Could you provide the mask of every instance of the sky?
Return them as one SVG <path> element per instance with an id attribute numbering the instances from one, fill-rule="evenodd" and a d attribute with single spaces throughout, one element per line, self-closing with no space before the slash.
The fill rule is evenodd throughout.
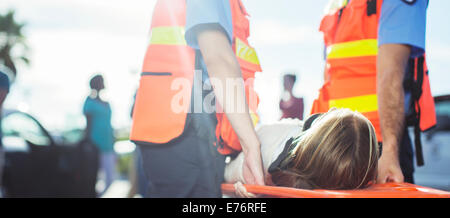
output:
<path id="1" fill-rule="evenodd" d="M 105 76 L 106 88 L 104 97 L 111 103 L 113 111 L 113 125 L 117 128 L 126 128 L 130 126 L 130 111 L 134 94 L 138 86 L 140 71 L 147 44 L 152 12 L 156 0 L 0 0 L 0 13 L 4 13 L 9 9 L 16 9 L 18 21 L 26 23 L 25 33 L 30 50 L 29 56 L 32 62 L 30 66 L 19 64 L 19 76 L 13 86 L 4 107 L 24 110 L 36 117 L 51 131 L 83 126 L 82 105 L 89 92 L 89 79 L 98 72 Z M 295 95 L 305 97 L 305 114 L 309 111 L 313 100 L 317 95 L 322 82 L 324 64 L 322 35 L 318 30 L 326 0 L 307 1 L 303 0 L 243 0 L 250 15 L 251 27 L 250 43 L 255 47 L 264 71 L 257 75 L 256 87 L 261 99 L 259 111 L 263 123 L 276 121 L 280 116 L 278 104 L 282 90 L 282 75 L 288 72 L 297 74 L 299 81 L 295 88 Z M 431 0 L 428 12 L 427 29 L 427 51 L 432 91 L 434 95 L 450 94 L 450 57 L 450 28 L 442 24 L 450 21 L 450 0 Z"/>

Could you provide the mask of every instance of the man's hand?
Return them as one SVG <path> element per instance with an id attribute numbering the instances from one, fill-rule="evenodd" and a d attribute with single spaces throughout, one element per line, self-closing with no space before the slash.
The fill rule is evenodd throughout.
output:
<path id="1" fill-rule="evenodd" d="M 234 184 L 235 191 L 235 195 L 240 198 L 256 198 L 256 195 L 253 194 L 248 192 L 247 191 L 245 187 L 241 182 L 238 182 Z"/>
<path id="2" fill-rule="evenodd" d="M 377 183 L 382 184 L 391 182 L 400 183 L 404 182 L 404 178 L 401 170 L 399 161 L 398 160 L 398 152 L 387 151 L 383 151 L 383 155 L 381 157 L 378 162 L 378 172 Z"/>
<path id="3" fill-rule="evenodd" d="M 253 151 L 251 151 L 244 153 L 243 175 L 246 184 L 249 184 L 264 185 L 264 178 L 262 166 L 262 161 L 261 156 L 260 149 L 253 149 Z"/>

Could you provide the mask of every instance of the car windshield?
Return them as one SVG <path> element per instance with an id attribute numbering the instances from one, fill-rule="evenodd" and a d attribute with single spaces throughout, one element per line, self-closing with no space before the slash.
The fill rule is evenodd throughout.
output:
<path id="1" fill-rule="evenodd" d="M 446 116 L 450 117 L 450 101 L 446 101 L 444 102 L 440 102 L 436 104 L 436 112 L 438 116 Z"/>

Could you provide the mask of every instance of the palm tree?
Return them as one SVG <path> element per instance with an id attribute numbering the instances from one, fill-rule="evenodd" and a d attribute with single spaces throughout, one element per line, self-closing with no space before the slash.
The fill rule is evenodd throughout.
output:
<path id="1" fill-rule="evenodd" d="M 25 25 L 24 23 L 18 23 L 15 19 L 15 10 L 10 10 L 4 15 L 0 14 L 0 65 L 3 65 L 9 69 L 13 75 L 10 76 L 15 77 L 17 73 L 17 69 L 16 67 L 17 61 L 21 61 L 27 65 L 29 65 L 30 62 L 26 54 L 28 50 L 28 46 L 26 45 L 25 38 L 22 32 Z M 21 51 L 18 54 L 17 51 Z"/>

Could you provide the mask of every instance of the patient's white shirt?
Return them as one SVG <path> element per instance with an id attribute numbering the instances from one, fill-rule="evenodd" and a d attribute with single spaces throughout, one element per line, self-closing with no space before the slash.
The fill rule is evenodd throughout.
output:
<path id="1" fill-rule="evenodd" d="M 267 185 L 272 184 L 268 170 L 270 166 L 278 157 L 282 152 L 284 148 L 286 143 L 290 138 L 298 136 L 301 134 L 303 127 L 303 121 L 296 119 L 284 119 L 272 124 L 261 125 L 256 131 L 259 139 L 261 143 L 261 151 L 265 181 Z M 236 158 L 226 165 L 225 172 L 225 183 L 233 183 L 240 182 L 245 183 L 242 172 L 244 156 L 242 151 Z"/>

